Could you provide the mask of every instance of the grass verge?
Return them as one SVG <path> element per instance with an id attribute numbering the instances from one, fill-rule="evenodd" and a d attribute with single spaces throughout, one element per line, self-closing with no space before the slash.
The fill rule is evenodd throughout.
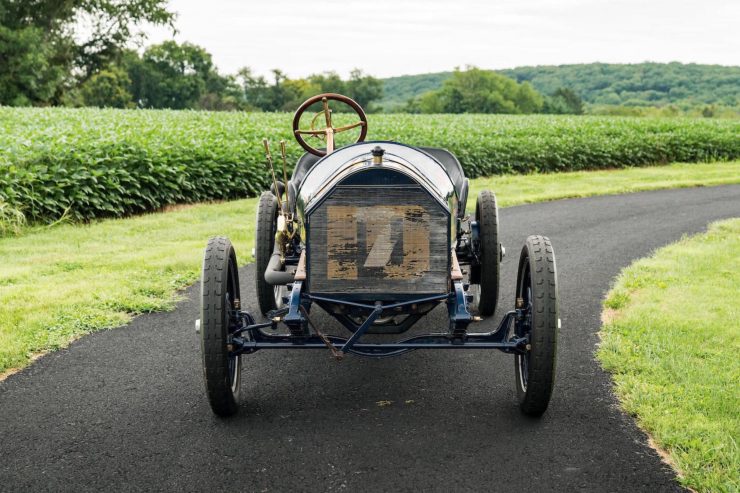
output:
<path id="1" fill-rule="evenodd" d="M 0 372 L 26 365 L 34 354 L 63 347 L 82 334 L 123 324 L 135 314 L 172 308 L 177 298 L 177 290 L 197 280 L 205 241 L 211 236 L 226 235 L 234 241 L 241 264 L 251 260 L 256 198 L 229 202 L 179 207 L 169 212 L 93 222 L 87 225 L 61 224 L 51 227 L 25 227 L 22 235 L 0 238 Z M 468 210 L 474 210 L 476 192 L 484 187 L 496 191 L 501 206 L 554 199 L 672 187 L 740 183 L 740 161 L 727 163 L 681 164 L 652 168 L 637 168 L 606 171 L 498 177 L 473 180 Z"/>
<path id="2" fill-rule="evenodd" d="M 740 161 L 732 161 L 704 164 L 676 163 L 671 165 L 598 171 L 574 172 L 551 174 L 505 175 L 471 180 L 471 189 L 468 202 L 469 210 L 474 210 L 476 196 L 482 189 L 490 189 L 496 192 L 500 206 L 511 206 L 525 203 L 612 194 L 618 194 L 661 189 L 719 185 L 740 183 Z"/>
<path id="3" fill-rule="evenodd" d="M 232 239 L 244 262 L 253 245 L 253 226 L 256 209 L 256 199 L 229 202 L 181 207 L 169 212 L 148 214 L 129 218 L 105 220 L 86 225 L 62 224 L 52 228 L 40 227 L 28 229 L 23 236 L 0 239 L 0 372 L 25 365 L 34 353 L 60 348 L 81 335 L 96 330 L 115 327 L 126 323 L 133 314 L 171 309 L 174 305 L 177 290 L 193 283 L 198 278 L 202 252 L 209 237 L 225 234 Z"/>
<path id="4" fill-rule="evenodd" d="M 702 492 L 734 492 L 740 490 L 740 357 L 740 218 L 711 224 L 707 233 L 688 238 L 659 250 L 651 257 L 637 261 L 621 273 L 606 299 L 601 344 L 597 354 L 605 369 L 612 373 L 618 396 L 625 410 L 636 417 L 639 425 L 651 435 L 656 445 L 665 451 L 684 485 Z"/>

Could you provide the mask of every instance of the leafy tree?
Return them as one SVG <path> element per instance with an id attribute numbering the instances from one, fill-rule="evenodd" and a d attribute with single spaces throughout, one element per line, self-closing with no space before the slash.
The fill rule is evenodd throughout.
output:
<path id="1" fill-rule="evenodd" d="M 250 68 L 244 67 L 238 71 L 236 78 L 237 83 L 241 86 L 243 93 L 243 97 L 245 101 L 246 109 L 268 111 L 272 108 L 272 97 L 269 85 L 264 76 L 257 76 L 253 75 Z"/>
<path id="2" fill-rule="evenodd" d="M 543 97 L 528 84 L 519 84 L 515 81 L 492 71 L 483 70 L 473 67 L 469 67 L 464 71 L 456 69 L 452 76 L 444 82 L 442 88 L 422 95 L 417 103 L 410 103 L 409 107 L 413 109 L 415 105 L 421 113 L 507 113 L 514 114 L 539 112 L 543 107 Z"/>
<path id="3" fill-rule="evenodd" d="M 291 109 L 295 105 L 300 104 L 301 100 L 296 103 L 301 97 L 305 88 L 309 83 L 303 80 L 291 80 L 280 69 L 272 69 L 273 81 L 271 85 L 264 76 L 254 76 L 249 68 L 245 67 L 239 70 L 237 78 L 242 87 L 247 108 L 265 111 L 275 111 Z"/>
<path id="4" fill-rule="evenodd" d="M 178 109 L 197 108 L 202 101 L 211 107 L 218 106 L 217 94 L 230 91 L 235 86 L 230 80 L 219 75 L 214 67 L 211 56 L 204 48 L 188 43 L 179 44 L 174 41 L 166 41 L 161 44 L 150 46 L 139 59 L 130 55 L 127 58 L 128 70 L 132 83 L 132 93 L 135 100 L 140 107 Z"/>
<path id="5" fill-rule="evenodd" d="M 443 103 L 442 99 L 438 97 L 437 91 L 429 91 L 416 98 L 410 99 L 407 103 L 404 110 L 411 113 L 420 113 L 435 114 L 444 112 Z"/>
<path id="6" fill-rule="evenodd" d="M 54 60 L 56 49 L 53 44 L 48 42 L 42 29 L 33 26 L 13 29 L 0 24 L 0 105 L 9 105 L 18 106 L 47 103 L 52 101 L 59 88 L 64 82 L 67 77 L 67 68 L 62 65 L 56 64 Z"/>
<path id="7" fill-rule="evenodd" d="M 322 92 L 321 87 L 315 83 L 305 79 L 286 79 L 283 83 L 284 95 L 284 99 L 279 109 L 283 111 L 293 111 L 304 101 L 309 98 Z"/>
<path id="8" fill-rule="evenodd" d="M 199 109 L 217 111 L 230 111 L 239 110 L 244 108 L 244 103 L 242 91 L 237 82 L 235 76 L 221 76 L 215 70 L 206 80 L 206 92 L 202 95 L 196 106 Z"/>
<path id="9" fill-rule="evenodd" d="M 330 71 L 319 74 L 315 74 L 308 77 L 309 82 L 320 88 L 320 93 L 338 93 L 342 94 L 346 93 L 347 85 L 336 72 Z"/>
<path id="10" fill-rule="evenodd" d="M 148 23 L 159 25 L 169 25 L 174 29 L 175 14 L 167 10 L 167 0 L 74 0 L 73 3 L 79 3 L 80 7 L 74 13 L 76 21 L 81 17 L 88 19 L 92 28 L 90 34 L 80 43 L 76 46 L 75 55 L 76 68 L 80 69 L 83 73 L 83 80 L 90 77 L 98 70 L 116 61 L 124 48 L 135 35 L 134 30 L 137 24 Z"/>
<path id="11" fill-rule="evenodd" d="M 258 109 L 264 111 L 292 111 L 308 98 L 317 94 L 329 92 L 344 94 L 354 99 L 360 104 L 366 107 L 373 101 L 382 96 L 382 82 L 376 78 L 363 74 L 361 70 L 356 69 L 351 72 L 349 80 L 345 81 L 336 72 L 325 72 L 321 74 L 313 74 L 304 79 L 290 79 L 281 70 L 273 70 L 273 80 L 272 84 L 263 76 L 255 76 L 249 68 L 241 68 L 236 78 L 243 91 L 245 104 L 247 109 Z M 337 110 L 342 111 L 338 106 Z"/>
<path id="12" fill-rule="evenodd" d="M 283 83 L 287 80 L 287 76 L 281 69 L 273 69 L 272 72 L 274 82 L 270 89 L 270 93 L 271 107 L 274 109 L 278 109 L 282 107 L 290 97 Z"/>
<path id="13" fill-rule="evenodd" d="M 142 23 L 151 23 L 157 25 L 172 25 L 174 14 L 167 11 L 167 0 L 2 0 L 0 7 L 0 86 L 3 101 L 15 104 L 57 104 L 62 101 L 64 92 L 91 77 L 117 60 L 126 45 L 135 35 L 136 26 Z"/>
<path id="14" fill-rule="evenodd" d="M 543 110 L 545 113 L 558 114 L 583 114 L 584 109 L 582 100 L 574 91 L 568 88 L 560 88 L 545 100 L 545 104 Z"/>
<path id="15" fill-rule="evenodd" d="M 114 66 L 110 68 L 99 72 L 83 83 L 79 90 L 80 97 L 84 106 L 91 106 L 121 108 L 126 108 L 135 106 L 132 94 L 128 91 L 131 86 L 131 81 L 126 71 L 120 67 Z"/>
<path id="16" fill-rule="evenodd" d="M 544 101 L 543 97 L 527 82 L 523 82 L 518 87 L 514 99 L 519 113 L 536 113 L 541 111 L 543 107 Z"/>
<path id="17" fill-rule="evenodd" d="M 383 83 L 379 79 L 365 74 L 359 69 L 355 69 L 351 71 L 349 80 L 346 83 L 346 89 L 347 95 L 353 99 L 367 110 L 371 109 L 372 102 L 381 98 L 383 94 Z"/>

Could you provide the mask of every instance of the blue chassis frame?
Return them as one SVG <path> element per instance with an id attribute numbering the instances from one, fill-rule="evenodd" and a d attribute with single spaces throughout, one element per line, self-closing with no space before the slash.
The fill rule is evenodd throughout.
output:
<path id="1" fill-rule="evenodd" d="M 302 281 L 294 281 L 288 300 L 288 306 L 270 314 L 271 322 L 256 323 L 249 313 L 236 309 L 231 318 L 232 324 L 229 336 L 230 351 L 233 356 L 252 353 L 262 349 L 328 349 L 339 359 L 347 353 L 377 358 L 396 356 L 418 349 L 497 349 L 507 353 L 525 354 L 529 345 L 529 307 L 516 309 L 506 313 L 498 327 L 491 332 L 477 333 L 467 333 L 467 326 L 474 321 L 468 310 L 468 300 L 463 282 L 453 280 L 453 291 L 447 294 L 423 297 L 407 301 L 384 304 L 377 302 L 372 305 L 303 293 Z M 442 333 L 428 333 L 389 343 L 364 343 L 358 342 L 384 310 L 398 309 L 411 305 L 445 300 L 447 301 L 450 323 L 449 331 Z M 347 323 L 341 322 L 354 332 L 349 338 L 323 334 L 314 328 L 316 333 L 312 334 L 306 330 L 311 323 L 307 316 L 308 310 L 314 301 L 318 303 L 329 303 L 368 310 L 370 314 L 362 324 L 349 327 Z M 277 330 L 278 321 L 283 321 L 292 331 L 288 334 L 266 334 L 263 329 Z M 517 338 L 516 334 L 528 334 Z"/>

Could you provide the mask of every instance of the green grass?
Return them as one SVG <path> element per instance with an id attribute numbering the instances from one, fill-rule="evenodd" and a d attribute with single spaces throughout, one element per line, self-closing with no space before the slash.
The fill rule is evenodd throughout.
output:
<path id="1" fill-rule="evenodd" d="M 0 238 L 0 371 L 25 366 L 33 354 L 62 347 L 82 334 L 123 324 L 135 313 L 170 309 L 176 301 L 176 290 L 197 281 L 203 249 L 208 237 L 227 234 L 234 242 L 241 263 L 251 260 L 256 199 L 246 199 L 237 201 L 182 207 L 170 212 L 99 221 L 87 225 L 61 224 L 51 227 L 27 227 L 21 236 Z M 739 163 L 725 163 L 681 165 L 644 169 L 639 168 L 597 172 L 502 177 L 473 180 L 473 192 L 485 186 L 495 190 L 502 206 L 559 198 L 640 190 L 660 185 L 666 187 L 740 182 Z M 473 210 L 475 193 L 469 201 L 469 210 Z"/>
<path id="2" fill-rule="evenodd" d="M 133 314 L 171 309 L 176 301 L 176 291 L 197 281 L 202 252 L 209 237 L 225 234 L 232 239 L 244 262 L 253 245 L 253 225 L 256 212 L 256 199 L 249 199 L 217 204 L 201 204 L 163 213 L 148 214 L 130 218 L 105 220 L 86 225 L 63 224 L 52 228 L 40 227 L 28 230 L 24 236 L 0 239 L 0 371 L 26 365 L 31 354 L 66 346 L 71 340 L 91 331 L 119 326 L 127 322 Z"/>
<path id="3" fill-rule="evenodd" d="M 618 395 L 623 406 L 668 454 L 679 473 L 682 484 L 699 491 L 714 492 L 738 492 L 740 488 L 740 355 L 740 218 L 711 224 L 707 233 L 688 238 L 659 250 L 651 257 L 638 261 L 621 273 L 605 301 L 605 323 L 598 355 L 605 369 L 612 373 Z"/>
<path id="4" fill-rule="evenodd" d="M 468 203 L 468 210 L 473 210 L 477 193 L 484 189 L 496 190 L 499 204 L 503 207 L 528 203 L 570 198 L 586 197 L 596 195 L 617 194 L 671 188 L 678 188 L 698 186 L 709 186 L 740 183 L 740 161 L 705 164 L 676 163 L 671 165 L 601 171 L 577 172 L 551 174 L 505 175 L 472 180 Z"/>

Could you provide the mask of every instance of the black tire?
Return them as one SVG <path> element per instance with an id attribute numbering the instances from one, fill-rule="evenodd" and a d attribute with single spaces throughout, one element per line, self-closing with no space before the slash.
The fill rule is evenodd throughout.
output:
<path id="1" fill-rule="evenodd" d="M 525 310 L 526 326 L 516 330 L 518 338 L 529 334 L 529 352 L 515 355 L 515 371 L 517 394 L 521 412 L 531 416 L 541 416 L 547 409 L 554 388 L 559 318 L 557 275 L 554 250 L 549 239 L 543 236 L 529 236 L 526 241 L 520 256 L 517 280 L 516 297 L 522 299 L 522 306 Z"/>
<path id="2" fill-rule="evenodd" d="M 214 413 L 220 416 L 230 416 L 237 412 L 240 398 L 241 363 L 240 356 L 231 356 L 227 347 L 229 340 L 229 332 L 235 325 L 233 317 L 233 306 L 234 300 L 240 299 L 239 280 L 235 252 L 231 243 L 227 238 L 219 237 L 210 239 L 205 251 L 201 287 L 201 321 L 200 329 L 203 366 L 206 390 L 209 402 Z"/>
<path id="3" fill-rule="evenodd" d="M 261 194 L 258 205 L 256 234 L 255 257 L 255 265 L 256 271 L 255 275 L 257 299 L 260 311 L 263 315 L 282 306 L 281 299 L 282 291 L 266 282 L 264 275 L 273 252 L 277 225 L 278 206 L 277 199 L 271 192 L 267 191 Z"/>
<path id="4" fill-rule="evenodd" d="M 501 251 L 498 239 L 498 211 L 495 194 L 488 190 L 484 190 L 477 196 L 475 217 L 479 227 L 480 255 L 481 262 L 480 269 L 480 283 L 478 288 L 479 292 L 476 296 L 478 303 L 477 309 L 480 315 L 488 317 L 494 314 L 497 304 L 499 289 Z"/>

